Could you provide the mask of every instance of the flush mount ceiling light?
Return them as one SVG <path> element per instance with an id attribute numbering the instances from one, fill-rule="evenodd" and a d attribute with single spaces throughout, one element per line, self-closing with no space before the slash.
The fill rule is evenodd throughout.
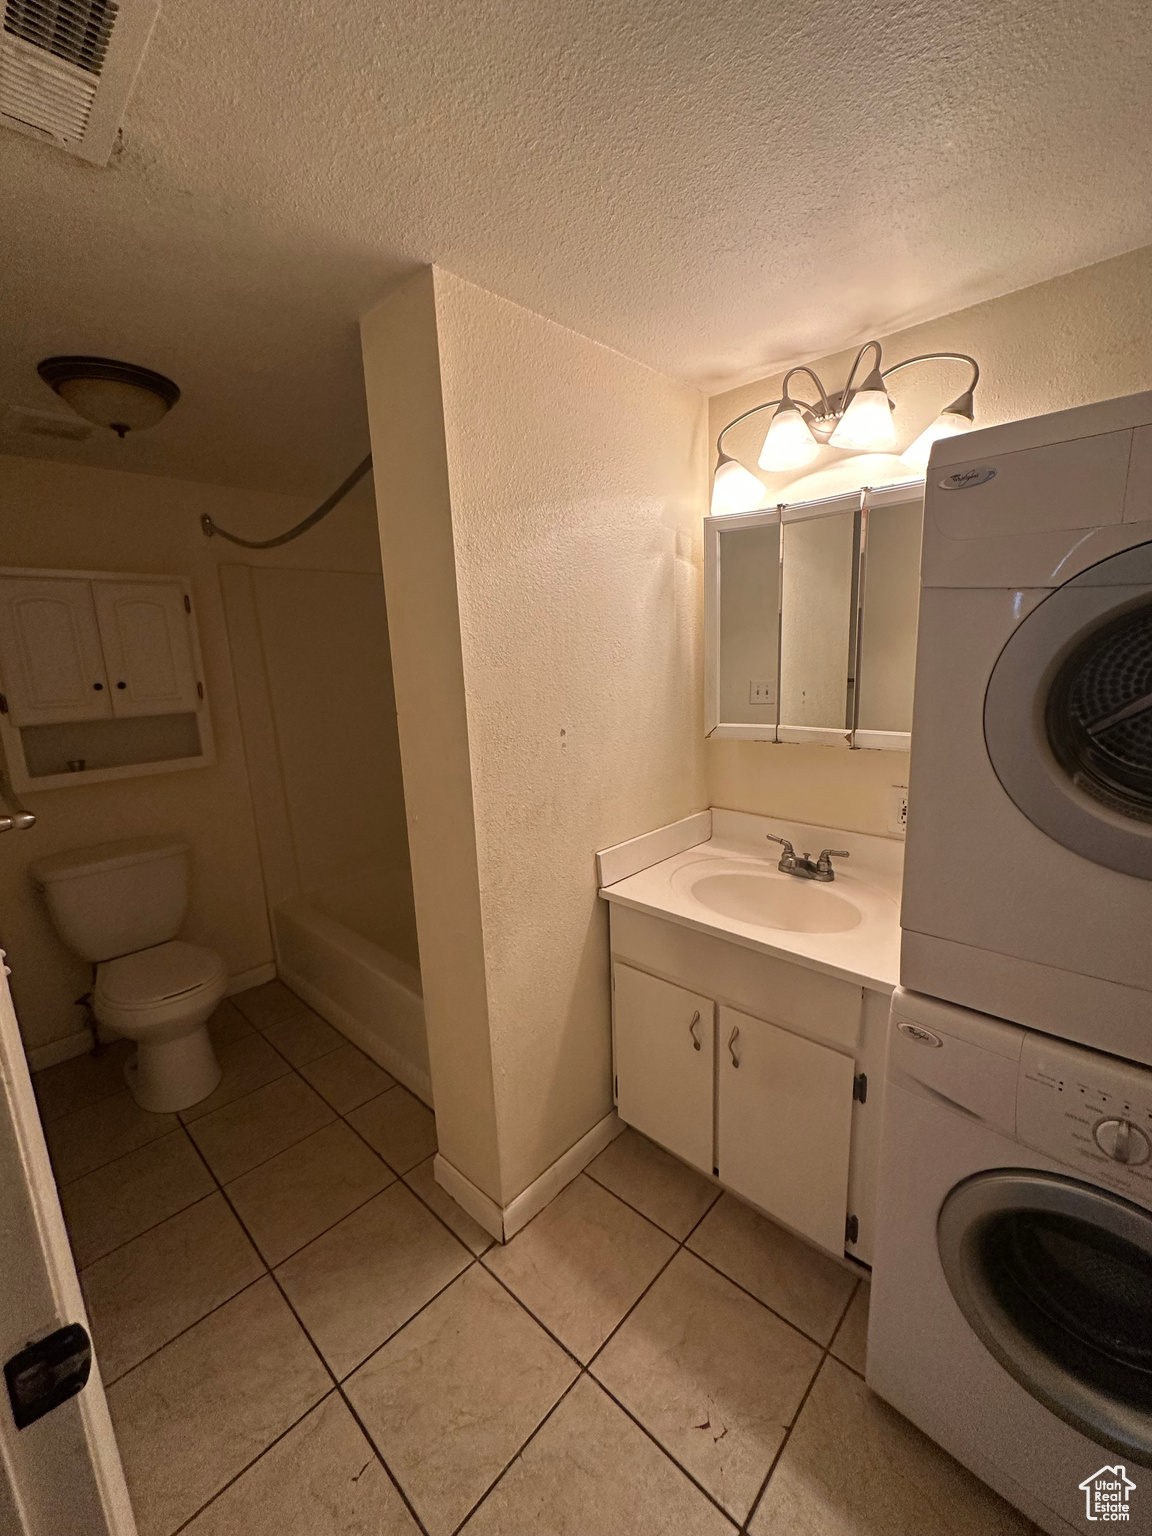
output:
<path id="1" fill-rule="evenodd" d="M 45 359 L 38 364 L 37 373 L 78 415 L 99 426 L 112 429 L 122 440 L 129 431 L 139 431 L 156 425 L 180 398 L 180 389 L 171 379 L 150 369 L 111 359 L 87 356 L 58 356 Z"/>
<path id="2" fill-rule="evenodd" d="M 791 369 L 784 378 L 781 397 L 758 406 L 733 419 L 719 432 L 711 511 L 715 513 L 753 509 L 764 496 L 764 484 L 723 450 L 723 437 L 735 425 L 762 411 L 775 410 L 757 462 L 759 467 L 773 474 L 799 469 L 815 458 L 822 444 L 853 452 L 891 451 L 895 444 L 893 406 L 885 381 L 891 375 L 916 364 L 935 361 L 959 361 L 971 366 L 972 375 L 966 391 L 941 411 L 900 456 L 903 463 L 922 472 L 925 468 L 934 441 L 969 430 L 974 424 L 974 393 L 980 374 L 978 363 L 966 354 L 944 352 L 914 356 L 883 370 L 881 344 L 875 340 L 867 342 L 856 356 L 843 389 L 830 395 L 813 369 L 802 365 Z M 790 395 L 790 383 L 797 374 L 806 374 L 820 397 L 814 405 Z M 858 385 L 854 382 L 862 360 L 871 349 L 875 354 L 872 368 Z"/>

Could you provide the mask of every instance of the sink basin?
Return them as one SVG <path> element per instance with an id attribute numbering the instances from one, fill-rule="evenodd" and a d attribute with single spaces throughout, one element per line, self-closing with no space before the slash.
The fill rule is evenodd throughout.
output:
<path id="1" fill-rule="evenodd" d="M 815 933 L 843 932 L 859 926 L 863 914 L 853 903 L 821 884 L 774 872 L 750 870 L 707 871 L 695 868 L 681 872 L 691 877 L 683 882 L 687 892 L 699 903 L 717 914 L 748 924 L 792 932 Z"/>

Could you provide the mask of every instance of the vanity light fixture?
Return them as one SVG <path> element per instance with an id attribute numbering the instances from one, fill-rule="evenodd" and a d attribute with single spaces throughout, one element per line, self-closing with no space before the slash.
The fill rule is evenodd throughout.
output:
<path id="1" fill-rule="evenodd" d="M 38 374 L 77 414 L 99 426 L 112 429 L 122 440 L 129 431 L 138 431 L 156 425 L 180 398 L 180 389 L 171 379 L 152 370 L 136 365 L 102 357 L 67 355 L 45 358 L 37 366 Z"/>
<path id="2" fill-rule="evenodd" d="M 968 364 L 973 372 L 967 389 L 932 421 L 899 457 L 908 467 L 924 470 L 933 441 L 969 430 L 974 423 L 974 391 L 981 375 L 977 362 L 967 354 L 946 352 L 918 355 L 883 369 L 880 341 L 867 341 L 855 357 L 843 390 L 829 395 L 818 375 L 809 367 L 800 364 L 785 375 L 781 396 L 737 416 L 722 429 L 717 440 L 718 461 L 714 477 L 712 512 L 752 510 L 764 497 L 763 483 L 723 451 L 723 438 L 730 429 L 758 412 L 775 409 L 758 460 L 759 467 L 773 474 L 801 468 L 815 458 L 822 443 L 853 452 L 891 451 L 895 443 L 892 402 L 885 380 L 893 374 L 912 365 L 933 361 L 958 361 Z M 790 395 L 790 383 L 797 374 L 806 374 L 820 397 L 814 405 Z M 853 384 L 862 360 L 870 350 L 875 354 L 872 368 L 859 384 Z"/>

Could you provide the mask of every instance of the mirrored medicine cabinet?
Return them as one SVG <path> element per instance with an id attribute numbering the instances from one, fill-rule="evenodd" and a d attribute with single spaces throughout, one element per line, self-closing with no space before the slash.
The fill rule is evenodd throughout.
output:
<path id="1" fill-rule="evenodd" d="M 923 508 L 923 480 L 755 512 L 712 516 L 705 521 L 706 734 L 778 742 L 809 742 L 859 748 L 906 750 L 910 744 Z"/>

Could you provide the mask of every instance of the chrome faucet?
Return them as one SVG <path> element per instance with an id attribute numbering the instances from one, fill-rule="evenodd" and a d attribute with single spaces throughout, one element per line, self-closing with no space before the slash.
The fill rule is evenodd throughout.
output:
<path id="1" fill-rule="evenodd" d="M 835 880 L 835 871 L 831 862 L 833 857 L 845 858 L 851 856 L 847 850 L 824 849 L 815 862 L 807 852 L 797 856 L 789 840 L 766 833 L 766 839 L 781 845 L 784 850 L 778 864 L 779 871 L 801 878 L 827 883 Z"/>

